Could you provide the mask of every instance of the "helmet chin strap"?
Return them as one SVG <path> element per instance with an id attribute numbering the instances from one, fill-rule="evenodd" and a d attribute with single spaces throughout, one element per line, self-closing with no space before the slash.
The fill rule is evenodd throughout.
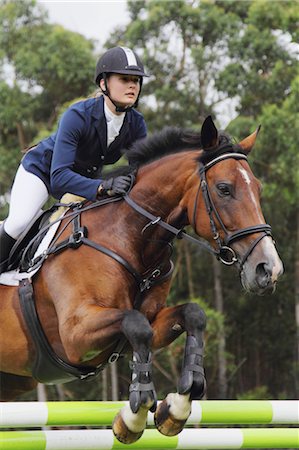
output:
<path id="1" fill-rule="evenodd" d="M 110 95 L 109 90 L 107 84 L 107 77 L 105 72 L 103 75 L 103 77 L 105 85 L 105 90 L 101 89 L 103 94 L 109 98 L 109 99 L 115 107 L 115 111 L 120 113 L 127 112 L 134 108 L 134 107 L 138 105 L 138 102 L 141 90 L 141 84 L 140 86 L 140 90 L 137 98 L 135 103 L 131 106 L 121 106 L 114 101 Z"/>

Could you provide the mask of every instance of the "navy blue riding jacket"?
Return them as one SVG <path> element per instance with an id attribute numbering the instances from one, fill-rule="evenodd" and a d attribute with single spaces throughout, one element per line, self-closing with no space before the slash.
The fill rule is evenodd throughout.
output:
<path id="1" fill-rule="evenodd" d="M 145 137 L 147 132 L 144 118 L 140 113 L 133 109 L 127 112 L 119 134 L 107 149 L 107 126 L 104 111 L 104 97 L 99 97 L 80 101 L 72 106 L 62 115 L 57 132 L 42 141 L 26 153 L 22 160 L 22 164 L 26 170 L 38 176 L 46 185 L 50 194 L 59 200 L 66 192 L 82 196 L 90 200 L 95 200 L 98 188 L 101 182 L 101 172 L 103 165 L 112 164 L 121 158 L 121 150 L 127 148 L 135 141 Z"/>

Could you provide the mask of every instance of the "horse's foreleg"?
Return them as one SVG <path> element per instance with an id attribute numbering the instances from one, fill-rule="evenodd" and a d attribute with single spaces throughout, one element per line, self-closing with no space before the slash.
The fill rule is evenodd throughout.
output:
<path id="1" fill-rule="evenodd" d="M 125 336 L 131 345 L 133 350 L 133 360 L 131 364 L 132 374 L 132 381 L 129 390 L 129 402 L 130 406 L 125 406 L 115 418 L 113 424 L 113 431 L 119 441 L 127 444 L 132 443 L 139 439 L 143 432 L 146 425 L 147 415 L 149 410 L 155 411 L 156 407 L 156 394 L 151 375 L 152 370 L 151 355 L 150 351 L 153 333 L 151 326 L 145 316 L 136 310 L 132 310 L 125 313 L 122 323 L 122 331 Z"/>
<path id="2" fill-rule="evenodd" d="M 187 336 L 181 375 L 178 384 L 178 393 L 170 393 L 158 406 L 155 416 L 155 422 L 157 427 L 160 432 L 168 436 L 178 434 L 183 428 L 187 419 L 191 412 L 191 400 L 196 399 L 201 399 L 205 392 L 206 383 L 204 374 L 203 363 L 203 333 L 206 323 L 206 317 L 202 309 L 196 303 L 190 303 L 171 308 L 166 308 L 161 311 L 152 325 L 154 331 L 153 344 L 153 348 L 160 347 L 167 345 L 183 332 L 187 331 Z"/>

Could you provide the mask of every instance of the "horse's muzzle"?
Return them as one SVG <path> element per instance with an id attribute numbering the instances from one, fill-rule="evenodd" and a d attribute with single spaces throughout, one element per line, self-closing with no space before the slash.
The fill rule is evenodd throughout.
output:
<path id="1" fill-rule="evenodd" d="M 277 281 L 283 273 L 283 266 L 272 240 L 264 238 L 259 244 L 244 264 L 240 275 L 243 288 L 258 295 L 264 295 L 273 293 L 275 290 Z"/>

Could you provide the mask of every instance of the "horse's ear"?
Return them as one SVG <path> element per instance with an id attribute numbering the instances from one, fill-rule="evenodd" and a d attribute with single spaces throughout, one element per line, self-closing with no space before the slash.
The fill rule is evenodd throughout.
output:
<path id="1" fill-rule="evenodd" d="M 214 148 L 218 145 L 218 132 L 216 127 L 211 116 L 208 116 L 204 121 L 201 130 L 201 142 L 203 150 L 207 151 Z"/>
<path id="2" fill-rule="evenodd" d="M 239 143 L 239 145 L 243 150 L 244 152 L 248 154 L 252 149 L 255 143 L 256 139 L 261 127 L 261 125 L 259 125 L 257 129 L 250 135 L 244 139 Z"/>

